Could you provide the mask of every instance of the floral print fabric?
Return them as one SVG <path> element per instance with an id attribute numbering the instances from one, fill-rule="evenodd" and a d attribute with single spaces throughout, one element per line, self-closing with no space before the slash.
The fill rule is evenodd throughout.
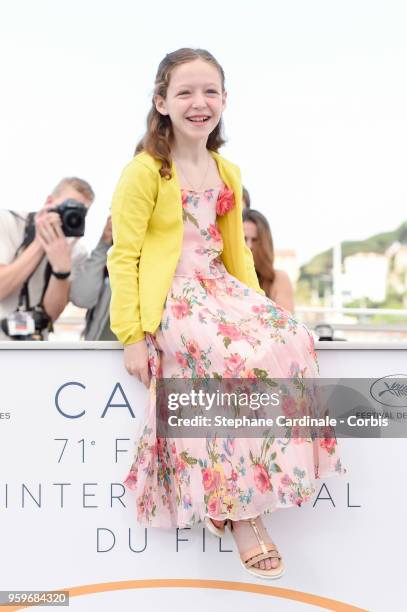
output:
<path id="1" fill-rule="evenodd" d="M 216 223 L 216 215 L 220 208 L 230 210 L 230 191 L 224 187 L 200 192 L 182 190 L 184 229 L 183 248 L 165 305 L 161 323 L 155 334 L 145 334 L 152 377 L 146 414 L 132 464 L 124 482 L 135 494 L 138 520 L 141 524 L 164 528 L 193 526 L 207 515 L 220 520 L 228 518 L 235 520 L 252 517 L 283 507 L 298 506 L 309 500 L 315 491 L 314 479 L 345 472 L 341 463 L 335 438 L 218 438 L 213 435 L 206 438 L 156 438 L 156 377 L 201 378 L 289 378 L 293 379 L 316 378 L 319 372 L 313 339 L 306 327 L 295 320 L 290 313 L 265 296 L 246 286 L 228 273 L 220 257 L 222 250 L 222 238 Z M 292 398 L 288 398 L 283 412 L 290 414 Z"/>

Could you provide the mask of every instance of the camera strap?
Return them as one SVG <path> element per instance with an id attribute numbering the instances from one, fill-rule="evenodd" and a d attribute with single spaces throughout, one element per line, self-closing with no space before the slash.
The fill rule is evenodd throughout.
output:
<path id="1" fill-rule="evenodd" d="M 25 224 L 23 241 L 19 246 L 16 251 L 14 258 L 15 259 L 19 253 L 27 248 L 33 241 L 35 237 L 35 212 L 30 212 L 27 216 Z M 25 281 L 20 292 L 18 302 L 18 308 L 23 307 L 25 302 L 25 310 L 31 310 L 30 302 L 28 284 L 35 271 L 35 269 Z M 38 306 L 42 306 L 44 297 L 46 292 L 51 274 L 51 267 L 48 261 L 44 273 L 44 285 L 40 301 Z M 10 210 L 9 212 L 16 218 L 21 219 L 21 216 Z"/>
<path id="2" fill-rule="evenodd" d="M 32 243 L 35 237 L 35 225 L 34 221 L 36 212 L 29 212 L 25 220 L 24 235 L 22 243 L 20 244 L 15 253 L 14 260 L 22 249 L 23 250 Z M 13 211 L 9 209 L 10 214 L 11 214 L 17 219 L 25 219 Z"/>

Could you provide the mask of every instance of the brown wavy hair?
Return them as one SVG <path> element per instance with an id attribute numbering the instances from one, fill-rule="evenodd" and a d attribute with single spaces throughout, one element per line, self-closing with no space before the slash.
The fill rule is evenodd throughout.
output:
<path id="1" fill-rule="evenodd" d="M 162 162 L 160 173 L 163 178 L 171 179 L 171 144 L 173 140 L 173 131 L 170 118 L 159 113 L 155 107 L 154 96 L 159 95 L 165 99 L 170 80 L 171 72 L 179 65 L 199 59 L 206 61 L 216 67 L 221 77 L 222 94 L 225 90 L 225 77 L 223 69 L 211 53 L 203 49 L 181 48 L 166 55 L 159 65 L 156 76 L 152 99 L 152 106 L 147 117 L 147 131 L 136 147 L 135 155 L 143 150 Z M 217 152 L 226 141 L 223 136 L 223 124 L 222 119 L 208 137 L 207 149 Z"/>
<path id="2" fill-rule="evenodd" d="M 243 221 L 253 222 L 257 228 L 257 241 L 252 250 L 255 268 L 261 288 L 265 291 L 266 295 L 270 296 L 272 285 L 275 279 L 274 258 L 274 248 L 272 236 L 269 224 L 265 216 L 258 211 L 250 208 L 245 208 L 243 211 Z"/>

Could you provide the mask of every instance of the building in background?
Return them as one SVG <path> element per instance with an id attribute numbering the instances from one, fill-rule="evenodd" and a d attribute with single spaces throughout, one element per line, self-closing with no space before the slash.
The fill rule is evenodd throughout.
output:
<path id="1" fill-rule="evenodd" d="M 407 308 L 407 245 L 399 242 L 395 242 L 385 251 L 389 261 L 389 267 L 388 286 L 389 290 L 402 297 L 403 304 L 404 308 Z"/>
<path id="2" fill-rule="evenodd" d="M 387 289 L 387 279 L 389 267 L 388 257 L 384 254 L 369 252 L 363 253 L 361 252 L 344 258 L 344 272 L 342 276 L 342 294 L 344 303 L 356 300 L 366 298 L 374 302 L 382 302 L 386 299 Z"/>

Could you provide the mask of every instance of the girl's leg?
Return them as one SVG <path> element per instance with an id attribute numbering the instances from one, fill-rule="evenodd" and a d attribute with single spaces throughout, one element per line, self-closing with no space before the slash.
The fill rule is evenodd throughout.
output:
<path id="1" fill-rule="evenodd" d="M 211 520 L 216 527 L 220 529 L 224 527 L 225 523 L 225 521 L 216 520 L 211 518 L 210 520 Z"/>

